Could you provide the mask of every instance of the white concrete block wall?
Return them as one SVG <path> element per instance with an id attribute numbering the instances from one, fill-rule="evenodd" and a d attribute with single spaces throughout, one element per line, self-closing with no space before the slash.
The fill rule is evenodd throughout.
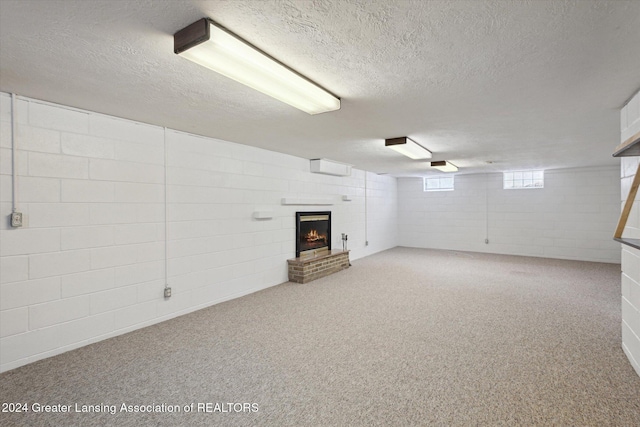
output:
<path id="1" fill-rule="evenodd" d="M 141 265 L 152 265 L 154 278 L 162 277 L 164 246 L 164 165 L 157 166 L 157 157 L 125 156 L 137 149 L 163 153 L 163 130 L 154 127 L 116 120 L 100 115 L 25 99 L 17 100 L 17 139 L 18 207 L 25 215 L 25 227 L 18 229 L 8 227 L 8 216 L 11 211 L 11 166 L 10 97 L 2 93 L 1 98 L 0 146 L 2 159 L 0 172 L 2 221 L 0 229 L 0 254 L 2 263 L 0 291 L 0 312 L 3 322 L 0 344 L 0 369 L 4 370 L 120 333 L 115 322 L 121 308 L 136 303 L 138 280 L 149 281 L 148 273 L 127 274 Z M 129 126 L 126 141 L 119 134 L 110 139 L 104 130 L 120 122 L 117 131 Z M 123 156 L 122 142 L 133 147 Z M 162 215 L 140 215 L 147 211 L 160 211 Z M 141 189 L 147 190 L 144 197 L 134 197 Z"/>
<path id="2" fill-rule="evenodd" d="M 622 343 L 623 349 L 636 371 L 640 376 L 640 250 L 627 245 L 622 245 Z M 637 93 L 621 111 L 621 143 L 640 131 L 640 93 Z M 630 187 L 640 163 L 640 157 L 622 157 L 620 170 L 621 186 L 621 207 L 625 204 Z M 637 194 L 622 237 L 640 239 L 640 193 Z"/>
<path id="3" fill-rule="evenodd" d="M 367 197 L 366 215 L 367 219 L 366 241 L 368 241 L 368 245 L 363 252 L 367 255 L 372 254 L 398 245 L 398 225 L 397 180 L 388 177 L 383 175 L 367 172 L 367 183 L 366 187 Z M 353 243 L 351 234 L 349 237 L 349 248 L 351 248 Z M 395 204 L 390 202 L 395 200 Z"/>
<path id="4" fill-rule="evenodd" d="M 480 251 L 485 250 L 484 244 L 486 219 L 486 175 L 480 175 L 455 176 L 455 191 L 423 192 L 423 178 L 398 178 L 398 188 L 399 242 L 401 246 L 474 251 Z"/>
<path id="5" fill-rule="evenodd" d="M 402 178 L 398 180 L 399 220 L 399 245 L 404 246 L 456 250 L 620 263 L 619 245 L 611 239 L 619 211 L 618 167 L 599 167 L 595 168 L 545 171 L 545 188 L 539 189 L 503 190 L 502 173 L 467 175 L 455 175 L 455 191 L 423 192 L 422 178 Z"/>
<path id="6" fill-rule="evenodd" d="M 338 177 L 309 173 L 309 160 L 173 131 L 167 134 L 168 154 L 169 238 L 169 280 L 174 289 L 173 306 L 166 309 L 178 312 L 194 305 L 205 305 L 246 294 L 287 280 L 286 260 L 295 256 L 295 211 L 332 211 L 332 247 L 341 249 L 341 234 L 346 232 L 352 260 L 373 253 L 366 247 L 364 234 L 365 172 L 354 169 L 351 177 Z M 374 181 L 386 184 L 388 194 L 384 203 L 386 210 L 368 222 L 378 222 L 375 227 L 382 230 L 371 238 L 378 251 L 396 246 L 395 229 L 396 182 L 394 178 L 385 177 Z M 315 198 L 332 199 L 332 206 L 281 205 L 282 198 Z M 264 210 L 273 212 L 273 219 L 255 220 L 252 213 Z M 349 195 L 353 201 L 342 201 L 342 195 Z M 368 180 L 377 175 L 367 173 Z"/>
<path id="7" fill-rule="evenodd" d="M 185 134 L 162 128 L 22 98 L 17 101 L 17 140 L 18 208 L 25 216 L 24 228 L 10 229 L 8 219 L 11 212 L 11 96 L 1 93 L 0 98 L 0 344 L 0 372 L 286 281 L 287 273 L 286 259 L 295 257 L 295 211 L 332 211 L 332 247 L 341 248 L 340 233 L 348 233 L 352 260 L 397 245 L 397 195 L 395 178 L 366 173 L 369 221 L 365 238 L 365 171 L 355 170 L 350 178 L 311 174 L 308 160 L 218 140 Z M 331 198 L 332 206 L 282 206 L 282 197 Z M 168 282 L 174 292 L 170 300 L 162 298 L 165 281 L 165 172 L 167 177 Z M 252 212 L 267 209 L 275 213 L 271 220 L 255 220 Z M 342 201 L 342 195 L 349 195 L 353 201 Z M 165 170 L 165 141 L 168 161 Z"/>

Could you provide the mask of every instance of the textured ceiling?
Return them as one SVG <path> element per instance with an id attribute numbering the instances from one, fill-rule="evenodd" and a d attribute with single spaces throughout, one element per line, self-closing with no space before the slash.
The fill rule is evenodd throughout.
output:
<path id="1" fill-rule="evenodd" d="M 434 151 L 434 160 L 449 160 L 466 172 L 498 171 L 507 169 L 576 167 L 617 164 L 610 156 L 619 139 L 619 110 L 640 85 L 640 1 L 560 1 L 434 1 L 346 0 L 286 1 L 0 0 L 0 90 L 307 158 L 325 157 L 375 172 L 398 175 L 424 175 L 429 169 L 425 161 L 413 161 L 384 147 L 384 138 L 408 136 Z M 213 19 L 342 98 L 340 111 L 311 116 L 172 54 L 174 32 L 205 16 Z"/>

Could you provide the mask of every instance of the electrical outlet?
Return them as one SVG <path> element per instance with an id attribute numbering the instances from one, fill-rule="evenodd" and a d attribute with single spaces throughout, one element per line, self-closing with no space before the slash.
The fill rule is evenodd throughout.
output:
<path id="1" fill-rule="evenodd" d="M 488 244 L 489 243 L 489 239 L 487 237 L 485 240 L 485 244 Z"/>
<path id="2" fill-rule="evenodd" d="M 22 227 L 23 223 L 23 214 L 20 212 L 13 212 L 11 215 L 11 226 L 14 227 Z"/>
<path id="3" fill-rule="evenodd" d="M 166 298 L 170 298 L 171 296 L 171 287 L 168 287 L 168 286 L 164 288 L 164 297 Z"/>
<path id="4" fill-rule="evenodd" d="M 369 244 L 369 242 L 367 241 L 365 241 L 365 246 L 368 246 Z"/>

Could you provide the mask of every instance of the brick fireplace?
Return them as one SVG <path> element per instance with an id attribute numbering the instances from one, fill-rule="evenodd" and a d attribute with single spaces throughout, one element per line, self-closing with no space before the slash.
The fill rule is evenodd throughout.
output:
<path id="1" fill-rule="evenodd" d="M 349 267 L 349 251 L 339 251 L 331 250 L 331 211 L 322 212 L 296 212 L 296 258 L 288 260 L 288 270 L 289 280 L 298 283 L 306 283 Z"/>

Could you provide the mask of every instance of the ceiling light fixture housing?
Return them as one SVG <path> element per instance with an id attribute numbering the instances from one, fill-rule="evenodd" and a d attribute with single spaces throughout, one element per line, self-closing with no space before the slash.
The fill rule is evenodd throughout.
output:
<path id="1" fill-rule="evenodd" d="M 454 172 L 458 171 L 458 168 L 454 165 L 450 163 L 447 161 L 434 161 L 432 162 L 431 163 L 431 167 L 435 168 L 443 172 Z"/>
<path id="2" fill-rule="evenodd" d="M 312 115 L 340 109 L 340 99 L 326 90 L 208 18 L 203 18 L 174 34 L 174 53 L 192 61 Z"/>
<path id="3" fill-rule="evenodd" d="M 385 146 L 389 147 L 397 152 L 415 160 L 428 159 L 432 157 L 432 153 L 424 147 L 407 137 L 399 137 L 395 138 L 385 139 Z"/>

